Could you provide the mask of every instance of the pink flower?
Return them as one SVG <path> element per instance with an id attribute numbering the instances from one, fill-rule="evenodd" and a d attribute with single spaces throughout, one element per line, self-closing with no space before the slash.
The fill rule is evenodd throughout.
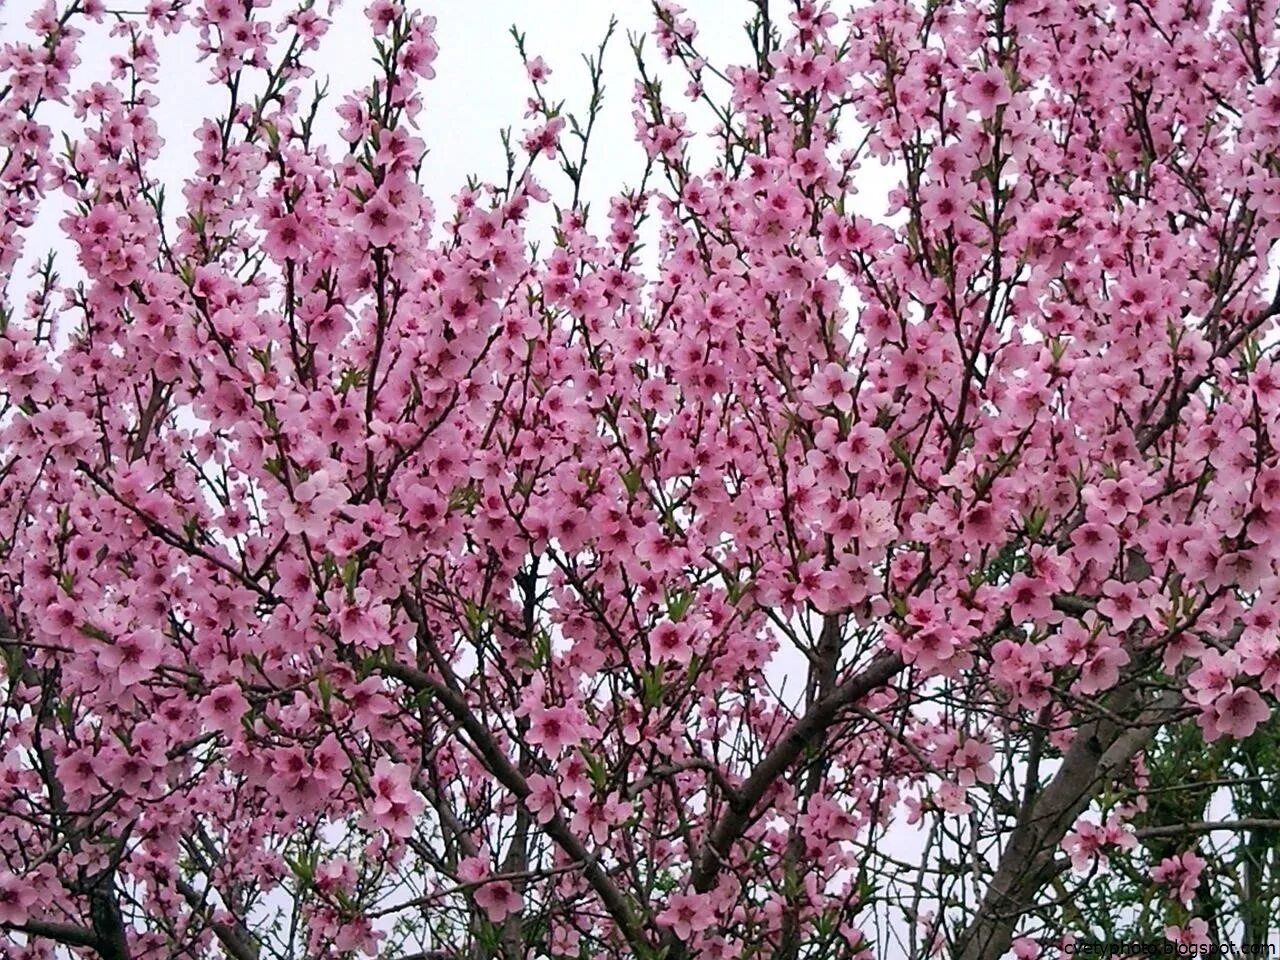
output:
<path id="1" fill-rule="evenodd" d="M 1207 649 L 1201 657 L 1198 668 L 1188 675 L 1188 700 L 1203 707 L 1208 707 L 1231 691 L 1234 678 L 1239 674 L 1241 665 L 1239 657 L 1234 650 L 1223 652 L 1213 649 Z"/>
<path id="2" fill-rule="evenodd" d="M 965 740 L 953 756 L 951 763 L 957 770 L 957 781 L 963 788 L 979 783 L 989 784 L 994 782 L 995 776 L 989 762 L 994 755 L 994 748 L 985 741 L 972 737 Z"/>
<path id="3" fill-rule="evenodd" d="M 271 218 L 267 222 L 267 237 L 262 248 L 277 262 L 298 259 L 303 252 L 303 229 L 298 216 L 294 212 Z"/>
<path id="4" fill-rule="evenodd" d="M 1101 855 L 1101 851 L 1105 841 L 1105 833 L 1099 825 L 1088 821 L 1079 821 L 1075 829 L 1065 836 L 1062 843 L 1069 855 L 1073 869 L 1078 872 L 1084 871 L 1095 858 Z"/>
<path id="5" fill-rule="evenodd" d="M 526 805 L 540 824 L 550 823 L 560 811 L 564 803 L 559 794 L 556 783 L 552 778 L 538 774 L 532 774 L 526 781 L 530 791 L 525 800 Z"/>
<path id="6" fill-rule="evenodd" d="M 1104 523 L 1115 528 L 1123 523 L 1128 517 L 1141 511 L 1143 502 L 1142 497 L 1136 485 L 1130 479 L 1104 479 L 1095 485 L 1086 485 L 1080 493 L 1086 506 L 1088 519 L 1092 522 Z"/>
<path id="7" fill-rule="evenodd" d="M 472 886 L 472 895 L 477 905 L 483 909 L 491 922 L 499 923 L 520 909 L 522 901 L 509 880 L 494 878 L 488 848 L 482 848 L 477 855 L 460 859 L 457 870 L 457 878 L 460 883 Z"/>
<path id="8" fill-rule="evenodd" d="M 121 685 L 130 686 L 138 684 L 150 677 L 163 661 L 163 636 L 153 629 L 139 629 L 120 634 L 115 641 L 99 649 L 99 661 L 104 671 L 114 675 Z"/>
<path id="9" fill-rule="evenodd" d="M 962 816 L 971 813 L 973 808 L 967 801 L 965 792 L 959 785 L 944 781 L 934 792 L 932 798 L 937 808 L 946 814 L 954 816 Z"/>
<path id="10" fill-rule="evenodd" d="M 939 624 L 918 630 L 906 637 L 901 643 L 903 659 L 918 667 L 927 674 L 952 675 L 960 663 L 965 661 L 967 654 L 961 652 L 951 629 L 947 625 Z"/>
<path id="11" fill-rule="evenodd" d="M 136 752 L 122 746 L 108 754 L 104 753 L 105 762 L 102 777 L 105 782 L 131 796 L 137 797 L 145 795 L 148 787 L 156 772 L 152 764 Z"/>
<path id="12" fill-rule="evenodd" d="M 1151 615 L 1151 603 L 1140 597 L 1137 585 L 1131 582 L 1120 582 L 1112 580 L 1107 582 L 1103 588 L 1104 598 L 1097 603 L 1097 612 L 1108 618 L 1113 629 L 1118 632 L 1126 631 L 1135 621 Z"/>
<path id="13" fill-rule="evenodd" d="M 564 117 L 554 117 L 545 124 L 526 134 L 522 144 L 525 150 L 531 155 L 540 153 L 548 158 L 554 158 L 558 147 L 560 134 L 565 124 Z"/>
<path id="14" fill-rule="evenodd" d="M 550 758 L 557 758 L 566 747 L 575 745 L 582 739 L 581 719 L 576 709 L 567 706 L 555 707 L 545 707 L 537 706 L 530 713 L 530 727 L 527 739 L 531 745 L 541 746 Z"/>
<path id="15" fill-rule="evenodd" d="M 233 740 L 241 731 L 241 722 L 248 709 L 248 703 L 244 697 L 238 684 L 226 683 L 214 688 L 200 703 L 197 712 L 208 728 L 220 732 Z"/>
<path id="16" fill-rule="evenodd" d="M 1118 682 L 1121 668 L 1130 662 L 1130 655 L 1119 646 L 1108 646 L 1099 651 L 1084 664 L 1081 670 L 1077 688 L 1082 695 L 1093 695 L 1112 688 Z"/>
<path id="17" fill-rule="evenodd" d="M 1184 904 L 1190 904 L 1194 896 L 1201 873 L 1207 863 L 1193 851 L 1189 850 L 1179 855 L 1166 858 L 1151 871 L 1151 880 L 1169 887 L 1173 896 Z"/>
<path id="18" fill-rule="evenodd" d="M 654 627 L 650 634 L 650 643 L 655 657 L 661 661 L 670 661 L 680 664 L 688 664 L 693 653 L 688 642 L 688 630 L 682 625 L 665 620 Z"/>
<path id="19" fill-rule="evenodd" d="M 541 56 L 537 56 L 528 62 L 526 67 L 529 78 L 533 83 L 538 84 L 543 82 L 551 75 L 552 71 L 547 65 Z"/>
<path id="20" fill-rule="evenodd" d="M 1207 740 L 1213 741 L 1225 736 L 1241 739 L 1248 738 L 1270 715 L 1270 710 L 1260 695 L 1251 688 L 1238 687 L 1216 699 L 1207 714 L 1202 714 L 1200 721 Z"/>
<path id="21" fill-rule="evenodd" d="M 987 70 L 970 75 L 962 91 L 962 97 L 968 105 L 975 108 L 985 117 L 993 115 L 997 107 L 1008 104 L 1011 99 L 1011 93 L 1003 71 L 997 67 L 992 67 Z"/>
<path id="22" fill-rule="evenodd" d="M 1203 919 L 1194 917 L 1185 927 L 1177 926 L 1170 926 L 1165 928 L 1164 932 L 1167 939 L 1183 947 L 1191 947 L 1206 946 L 1212 943 L 1209 933 L 1208 923 Z"/>
<path id="23" fill-rule="evenodd" d="M 695 933 L 703 933 L 715 923 L 715 914 L 706 896 L 692 892 L 679 892 L 671 895 L 666 908 L 655 917 L 657 923 L 671 928 L 679 940 L 687 942 Z"/>
<path id="24" fill-rule="evenodd" d="M 56 448 L 73 448 L 91 433 L 91 421 L 82 411 L 69 409 L 62 403 L 39 412 L 32 419 L 32 423 L 50 445 Z"/>
<path id="25" fill-rule="evenodd" d="M 374 0 L 372 4 L 366 8 L 365 13 L 373 26 L 375 35 L 380 36 L 385 35 L 393 22 L 404 13 L 402 6 L 392 0 Z"/>
<path id="26" fill-rule="evenodd" d="M 803 395 L 805 399 L 819 407 L 833 405 L 838 409 L 846 413 L 852 410 L 854 398 L 854 389 L 857 383 L 857 376 L 838 364 L 830 363 L 816 373 L 809 386 L 805 388 Z"/>
<path id="27" fill-rule="evenodd" d="M 499 923 L 520 910 L 522 903 L 521 897 L 516 893 L 510 881 L 504 880 L 496 880 L 483 883 L 475 889 L 474 898 L 477 905 L 484 909 L 491 922 Z"/>
<path id="28" fill-rule="evenodd" d="M 322 469 L 316 471 L 294 488 L 292 498 L 281 504 L 280 512 L 286 531 L 294 535 L 307 535 L 311 537 L 321 537 L 328 530 L 331 517 L 348 498 L 345 488 L 331 477 L 328 471 Z"/>
<path id="29" fill-rule="evenodd" d="M 0 924 L 11 924 L 18 925 L 24 923 L 30 915 L 30 909 L 35 903 L 38 896 L 35 886 L 27 878 L 20 878 L 6 870 L 0 872 Z"/>
<path id="30" fill-rule="evenodd" d="M 386 830 L 402 838 L 413 834 L 415 818 L 424 810 L 424 802 L 411 785 L 409 768 L 402 764 L 395 764 L 383 758 L 377 762 L 370 783 L 372 801 L 368 809 L 368 816 L 374 828 Z"/>
<path id="31" fill-rule="evenodd" d="M 354 225 L 372 247 L 386 247 L 395 239 L 406 226 L 406 220 L 403 214 L 382 195 L 378 194 L 366 201 L 359 215 L 355 218 Z"/>
<path id="32" fill-rule="evenodd" d="M 1108 571 L 1114 562 L 1119 548 L 1119 537 L 1117 531 L 1111 526 L 1101 523 L 1085 523 L 1075 529 L 1070 536 L 1074 546 L 1073 552 L 1080 562 L 1092 562 Z"/>
<path id="33" fill-rule="evenodd" d="M 1045 643 L 1046 656 L 1055 667 L 1061 667 L 1069 664 L 1082 665 L 1089 657 L 1095 643 L 1091 629 L 1079 620 L 1069 619 L 1063 622 L 1059 628 Z"/>
<path id="34" fill-rule="evenodd" d="M 1047 584 L 1021 573 L 1014 576 L 1007 587 L 1007 593 L 1011 617 L 1015 623 L 1042 623 L 1049 619 L 1053 611 L 1051 592 Z"/>

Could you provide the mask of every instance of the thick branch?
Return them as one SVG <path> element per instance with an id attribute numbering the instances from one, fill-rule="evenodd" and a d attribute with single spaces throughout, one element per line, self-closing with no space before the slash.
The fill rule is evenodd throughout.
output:
<path id="1" fill-rule="evenodd" d="M 1108 714 L 1137 713 L 1133 721 L 1124 727 L 1103 716 L 1081 728 L 1067 751 L 1058 772 L 1016 824 L 980 906 L 969 926 L 959 935 L 953 955 L 958 960 L 997 960 L 1008 951 L 1016 922 L 1031 908 L 1035 894 L 1054 870 L 1053 857 L 1065 835 L 1090 802 L 1098 784 L 1114 776 L 1144 747 L 1181 701 L 1181 692 L 1171 688 L 1147 709 L 1140 709 L 1133 686 L 1120 690 Z"/>
<path id="2" fill-rule="evenodd" d="M 836 719 L 839 714 L 885 683 L 906 666 L 899 655 L 885 652 L 879 655 L 862 671 L 840 684 L 826 696 L 815 702 L 758 764 L 741 786 L 723 814 L 712 828 L 692 876 L 693 887 L 705 893 L 713 887 L 724 857 L 756 817 L 756 808 L 777 780 Z"/>
<path id="3" fill-rule="evenodd" d="M 428 691 L 462 727 L 494 776 L 522 803 L 531 791 L 523 775 L 514 767 L 495 741 L 491 733 L 477 717 L 463 698 L 453 690 L 424 672 L 400 663 L 382 665 L 383 672 L 417 691 Z M 556 814 L 544 827 L 547 834 L 570 856 L 582 865 L 584 875 L 628 941 L 632 945 L 647 943 L 627 901 L 613 881 L 582 842 L 568 827 L 560 815 Z"/>
<path id="4" fill-rule="evenodd" d="M 1134 835 L 1139 839 L 1145 839 L 1217 832 L 1241 832 L 1257 830 L 1280 830 L 1280 819 L 1268 818 L 1242 818 L 1242 819 L 1223 821 L 1199 821 L 1175 824 L 1167 824 L 1137 829 Z"/>
<path id="5" fill-rule="evenodd" d="M 97 950 L 99 943 L 98 937 L 91 929 L 72 924 L 40 921 L 36 920 L 18 924 L 2 924 L 0 928 L 24 934 L 29 937 L 48 939 L 70 947 L 83 947 Z"/>
<path id="6" fill-rule="evenodd" d="M 259 949 L 252 935 L 239 924 L 232 924 L 216 921 L 210 921 L 209 926 L 228 954 L 235 960 L 259 960 Z M 195 888 L 185 881 L 177 880 L 177 889 L 193 910 L 207 915 L 207 903 Z"/>

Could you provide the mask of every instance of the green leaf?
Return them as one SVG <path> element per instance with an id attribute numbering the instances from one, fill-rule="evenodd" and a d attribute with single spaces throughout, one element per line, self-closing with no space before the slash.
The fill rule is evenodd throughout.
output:
<path id="1" fill-rule="evenodd" d="M 681 588 L 673 588 L 667 591 L 666 600 L 668 615 L 671 621 L 677 623 L 682 621 L 693 600 L 693 595 L 691 591 Z"/>
<path id="2" fill-rule="evenodd" d="M 661 704 L 664 691 L 661 666 L 656 666 L 644 672 L 642 685 L 644 702 L 647 706 L 655 707 Z"/>

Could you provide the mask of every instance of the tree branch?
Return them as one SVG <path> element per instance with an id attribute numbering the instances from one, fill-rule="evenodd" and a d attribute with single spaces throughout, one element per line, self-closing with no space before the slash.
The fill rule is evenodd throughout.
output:
<path id="1" fill-rule="evenodd" d="M 692 875 L 692 885 L 700 892 L 707 892 L 714 884 L 724 857 L 754 820 L 757 805 L 777 780 L 836 718 L 839 714 L 897 674 L 906 665 L 899 655 L 886 652 L 878 655 L 865 669 L 842 683 L 826 696 L 815 702 L 759 763 L 740 787 L 725 811 L 711 830 Z"/>
<path id="2" fill-rule="evenodd" d="M 417 691 L 428 691 L 467 733 L 476 749 L 492 773 L 522 804 L 531 792 L 525 778 L 511 763 L 496 743 L 491 733 L 480 721 L 463 698 L 446 685 L 420 670 L 394 662 L 380 666 L 383 672 Z M 566 853 L 581 864 L 584 875 L 630 944 L 648 944 L 627 900 L 582 841 L 568 827 L 559 812 L 542 828 Z"/>
<path id="3" fill-rule="evenodd" d="M 1242 818 L 1242 819 L 1223 821 L 1201 821 L 1173 824 L 1164 824 L 1135 830 L 1135 836 L 1139 839 L 1155 838 L 1218 832 L 1262 830 L 1280 830 L 1280 819 L 1270 818 Z"/>
<path id="4" fill-rule="evenodd" d="M 1016 824 L 977 912 L 958 938 L 952 954 L 957 960 L 997 960 L 1008 951 L 1016 922 L 1027 912 L 1035 893 L 1054 868 L 1053 855 L 1078 816 L 1087 808 L 1097 784 L 1111 778 L 1138 753 L 1183 700 L 1181 690 L 1172 688 L 1165 691 L 1156 702 L 1142 709 L 1132 683 L 1118 691 L 1109 713 L 1113 716 L 1135 711 L 1134 719 L 1123 727 L 1105 715 L 1082 727 L 1068 748 L 1057 773 Z"/>

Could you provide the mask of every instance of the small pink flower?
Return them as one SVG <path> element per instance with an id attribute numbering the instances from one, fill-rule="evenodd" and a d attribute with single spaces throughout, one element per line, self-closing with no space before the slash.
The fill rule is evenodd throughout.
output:
<path id="1" fill-rule="evenodd" d="M 1196 947 L 1210 944 L 1208 923 L 1200 918 L 1193 918 L 1185 927 L 1175 926 L 1166 927 L 1164 932 L 1167 939 L 1183 947 Z"/>
<path id="2" fill-rule="evenodd" d="M 525 798 L 526 805 L 540 823 L 545 825 L 555 817 L 563 805 L 563 801 L 560 796 L 555 782 L 549 777 L 534 773 L 526 781 L 531 792 Z"/>
<path id="3" fill-rule="evenodd" d="M 552 72 L 540 55 L 527 62 L 527 71 L 529 78 L 533 83 L 538 84 L 544 82 Z"/>
<path id="4" fill-rule="evenodd" d="M 1109 570 L 1114 561 L 1119 548 L 1119 536 L 1114 528 L 1102 523 L 1085 523 L 1072 532 L 1071 539 L 1074 546 L 1073 553 L 1081 562 L 1093 562 L 1105 570 Z"/>
<path id="5" fill-rule="evenodd" d="M 477 905 L 484 909 L 491 922 L 499 923 L 520 910 L 522 903 L 520 896 L 516 893 L 510 881 L 498 880 L 482 883 L 475 891 L 474 897 Z"/>
<path id="6" fill-rule="evenodd" d="M 1193 898 L 1206 862 L 1193 851 L 1189 850 L 1180 855 L 1166 858 L 1151 871 L 1151 880 L 1169 887 L 1173 896 L 1184 904 L 1189 904 Z"/>
<path id="7" fill-rule="evenodd" d="M 984 741 L 976 738 L 969 738 L 962 743 L 952 759 L 952 763 L 958 770 L 957 781 L 961 787 L 971 786 L 979 782 L 989 784 L 994 782 L 994 773 L 989 762 L 994 755 L 994 748 Z"/>
<path id="8" fill-rule="evenodd" d="M 715 920 L 715 915 L 706 897 L 696 893 L 680 892 L 672 895 L 668 901 L 668 905 L 655 919 L 661 925 L 671 928 L 680 941 L 687 941 L 696 933 L 704 932 L 711 927 Z"/>
<path id="9" fill-rule="evenodd" d="M 229 738 L 234 738 L 240 731 L 242 719 L 248 709 L 248 704 L 237 684 L 227 683 L 214 688 L 200 703 L 197 712 L 208 728 L 222 733 Z"/>
<path id="10" fill-rule="evenodd" d="M 1202 715 L 1201 724 L 1205 731 L 1206 739 L 1212 741 L 1227 735 L 1239 740 L 1249 737 L 1270 715 L 1270 710 L 1260 695 L 1248 687 L 1240 687 L 1232 690 L 1215 701 L 1207 717 Z"/>
<path id="11" fill-rule="evenodd" d="M 372 824 L 377 828 L 386 830 L 400 837 L 407 837 L 413 833 L 415 819 L 424 809 L 424 802 L 411 785 L 409 767 L 396 764 L 383 758 L 376 765 L 370 781 L 372 800 L 368 813 Z"/>
<path id="12" fill-rule="evenodd" d="M 580 719 L 576 710 L 569 707 L 539 707 L 534 708 L 530 714 L 530 726 L 528 740 L 532 745 L 541 746 L 548 756 L 555 758 L 567 747 L 575 745 L 581 740 L 582 734 Z"/>
<path id="13" fill-rule="evenodd" d="M 1078 691 L 1085 695 L 1092 695 L 1112 688 L 1118 683 L 1121 668 L 1130 662 L 1130 655 L 1119 646 L 1110 646 L 1101 650 L 1087 661 L 1082 667 L 1078 684 Z"/>
<path id="14" fill-rule="evenodd" d="M 688 664 L 692 655 L 692 651 L 688 642 L 687 630 L 680 625 L 669 621 L 663 621 L 654 628 L 649 637 L 655 658 L 661 661 L 672 661 L 678 664 Z"/>
<path id="15" fill-rule="evenodd" d="M 1112 580 L 1106 583 L 1103 588 L 1104 598 L 1097 603 L 1097 612 L 1108 618 L 1113 629 L 1119 632 L 1126 630 L 1136 621 L 1151 614 L 1151 604 L 1141 597 L 1137 585 L 1131 582 L 1120 582 Z"/>
<path id="16" fill-rule="evenodd" d="M 406 225 L 405 217 L 381 195 L 375 195 L 366 202 L 361 212 L 354 221 L 354 225 L 373 247 L 384 247 L 389 245 Z"/>
<path id="17" fill-rule="evenodd" d="M 984 117 L 993 115 L 997 107 L 1008 104 L 1012 97 L 1008 83 L 1002 70 L 997 67 L 992 67 L 984 71 L 971 75 L 962 92 L 962 97 L 968 105 L 978 110 Z"/>
<path id="18" fill-rule="evenodd" d="M 37 893 L 31 883 L 7 871 L 0 871 L 0 924 L 9 924 L 18 925 L 27 921 L 30 911 L 37 898 Z"/>

